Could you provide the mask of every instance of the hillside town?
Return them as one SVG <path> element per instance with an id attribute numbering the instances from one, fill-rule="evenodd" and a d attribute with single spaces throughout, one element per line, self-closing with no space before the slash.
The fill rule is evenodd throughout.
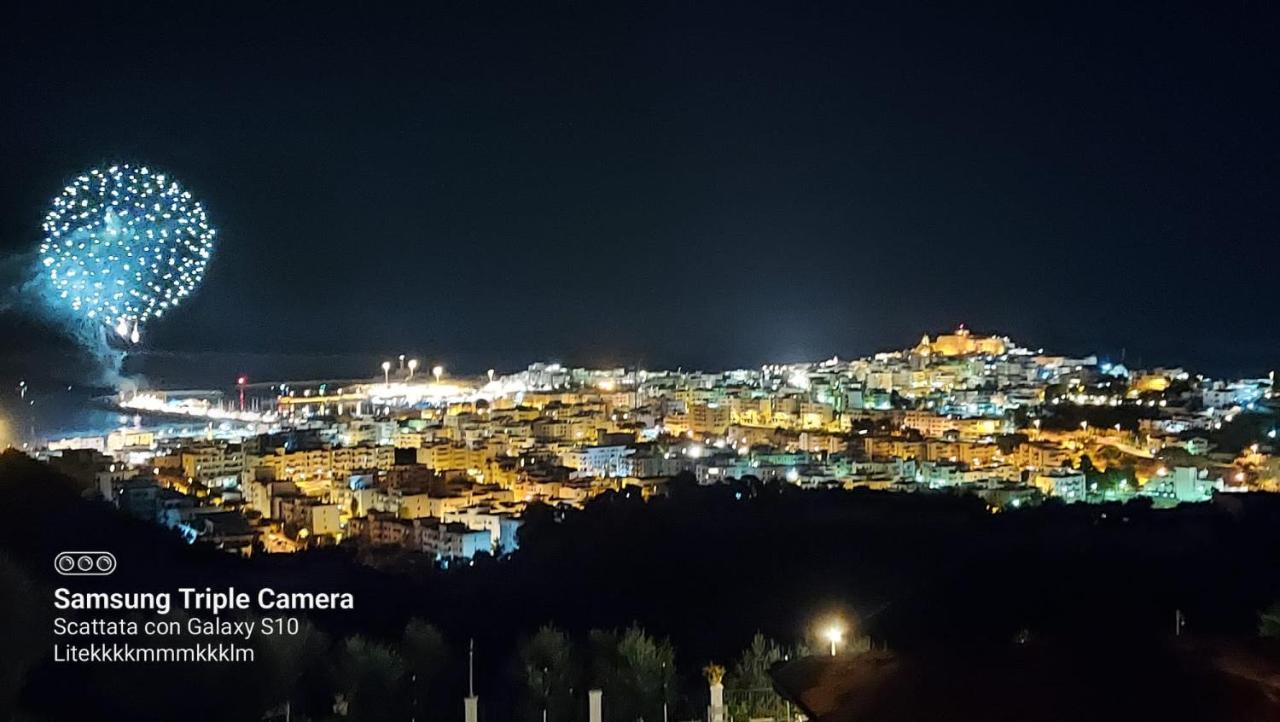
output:
<path id="1" fill-rule="evenodd" d="M 238 393 L 197 396 L 175 392 L 141 392 L 119 399 L 123 409 L 204 422 L 198 430 L 179 433 L 140 424 L 101 435 L 54 440 L 28 453 L 47 461 L 129 514 L 172 528 L 190 541 L 241 553 L 283 553 L 338 543 L 376 552 L 423 554 L 444 566 L 515 551 L 522 515 L 531 504 L 580 506 L 605 491 L 661 496 L 675 479 L 707 484 L 754 480 L 815 488 L 977 495 L 996 513 L 1047 503 L 1106 503 L 1145 499 L 1157 507 L 1198 502 L 1240 491 L 1280 491 L 1274 373 L 1265 378 L 1211 379 L 1182 368 L 1129 368 L 1121 361 L 1055 355 L 1019 346 L 1004 336 L 975 334 L 964 327 L 922 339 L 912 347 L 866 357 L 723 371 L 570 368 L 541 362 L 513 374 L 451 379 L 439 365 L 420 375 L 416 358 L 385 362 L 378 378 L 339 386 L 273 384 L 246 402 L 246 379 L 238 379 Z"/>

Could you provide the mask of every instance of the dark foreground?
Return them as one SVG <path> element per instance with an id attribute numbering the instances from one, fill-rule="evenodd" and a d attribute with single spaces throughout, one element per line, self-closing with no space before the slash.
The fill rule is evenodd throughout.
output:
<path id="1" fill-rule="evenodd" d="M 0 705 L 21 711 L 22 719 L 249 720 L 287 701 L 294 719 L 331 717 L 335 693 L 348 696 L 348 719 L 461 719 L 468 640 L 476 640 L 476 682 L 484 720 L 535 718 L 546 703 L 553 721 L 584 719 L 583 689 L 606 686 L 608 720 L 658 719 L 663 698 L 673 719 L 702 718 L 708 701 L 701 668 L 712 661 L 729 666 L 732 684 L 736 659 L 760 631 L 783 651 L 821 644 L 811 638 L 817 622 L 836 612 L 874 645 L 913 659 L 939 649 L 1003 649 L 1016 640 L 1052 649 L 1059 639 L 1097 649 L 1102 660 L 1110 648 L 1156 649 L 1170 640 L 1178 610 L 1186 620 L 1185 634 L 1248 645 L 1258 636 L 1259 612 L 1280 596 L 1280 504 L 1273 498 L 1242 497 L 1164 512 L 1141 505 L 1044 508 L 994 515 L 972 498 L 794 490 L 750 484 L 701 488 L 677 483 L 670 497 L 647 502 L 620 494 L 597 499 L 583 512 L 535 511 L 523 531 L 521 551 L 511 558 L 443 572 L 403 559 L 373 570 L 342 548 L 285 557 L 260 555 L 247 560 L 185 545 L 165 531 L 81 498 L 73 483 L 12 452 L 0 459 L 0 575 Z M 52 661 L 53 588 L 68 583 L 53 573 L 51 559 L 64 549 L 108 549 L 120 559 L 119 570 L 94 590 L 171 590 L 181 586 L 352 592 L 354 610 L 308 613 L 305 633 L 288 641 L 261 642 L 255 663 L 162 665 L 59 664 Z M 983 694 L 999 695 L 1006 684 L 993 677 Z M 1134 664 L 1132 682 L 1141 683 L 1142 664 Z M 557 628 L 529 640 L 546 624 Z"/>

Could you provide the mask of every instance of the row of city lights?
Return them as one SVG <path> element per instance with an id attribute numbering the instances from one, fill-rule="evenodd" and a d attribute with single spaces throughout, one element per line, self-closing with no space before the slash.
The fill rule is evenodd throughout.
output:
<path id="1" fill-rule="evenodd" d="M 413 376 L 420 364 L 418 359 L 407 359 L 403 354 L 398 357 L 402 369 L 407 367 L 409 372 L 406 380 L 412 380 Z M 389 386 L 390 384 L 389 374 L 393 364 L 390 360 L 382 361 L 381 368 L 384 373 L 384 383 Z M 437 365 L 432 368 L 431 372 L 436 382 L 439 383 L 444 373 L 444 366 Z"/>

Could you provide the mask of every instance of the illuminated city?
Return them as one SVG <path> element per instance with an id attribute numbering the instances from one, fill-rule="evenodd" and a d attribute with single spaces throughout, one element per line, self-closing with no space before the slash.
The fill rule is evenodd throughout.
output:
<path id="1" fill-rule="evenodd" d="M 272 553 L 337 543 L 394 544 L 446 564 L 514 551 L 521 514 L 529 503 L 580 506 L 605 491 L 633 490 L 647 498 L 683 474 L 703 485 L 748 478 L 797 486 L 977 496 L 994 512 L 1047 502 L 1106 503 L 1145 497 L 1158 507 L 1209 500 L 1214 494 L 1280 490 L 1280 461 L 1273 454 L 1276 425 L 1272 377 L 1214 380 L 1180 368 L 1128 369 L 1123 363 L 1056 355 L 960 327 L 905 348 L 866 357 L 713 372 L 639 369 L 585 369 L 538 362 L 519 372 L 455 378 L 441 365 L 418 375 L 419 359 L 402 357 L 384 362 L 380 378 L 340 383 L 239 383 L 233 393 L 130 390 L 118 395 L 119 410 L 136 415 L 137 423 L 102 435 L 54 439 L 30 453 L 58 464 L 64 456 L 92 478 L 103 497 L 126 508 L 136 496 L 155 501 L 154 487 L 169 495 L 162 509 L 136 508 L 143 517 L 180 529 L 189 539 L 248 554 L 259 544 Z M 204 423 L 183 435 L 165 433 L 164 419 Z M 230 535 L 212 520 L 235 518 Z"/>

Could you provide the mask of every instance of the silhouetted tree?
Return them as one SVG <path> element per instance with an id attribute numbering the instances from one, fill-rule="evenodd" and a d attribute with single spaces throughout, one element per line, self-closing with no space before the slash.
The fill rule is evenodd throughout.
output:
<path id="1" fill-rule="evenodd" d="M 329 700 L 329 687 L 324 679 L 325 663 L 330 647 L 329 638 L 308 620 L 300 617 L 298 634 L 255 635 L 254 642 L 257 662 L 252 680 L 261 687 L 263 703 L 271 709 L 288 704 L 292 716 L 307 711 L 320 711 Z"/>
<path id="2" fill-rule="evenodd" d="M 772 666 L 786 659 L 809 654 L 806 648 L 791 650 L 757 632 L 754 636 L 751 643 L 741 654 L 725 677 L 726 703 L 731 719 L 747 719 L 771 717 L 775 719 L 785 718 L 786 703 L 774 690 L 769 671 Z"/>
<path id="3" fill-rule="evenodd" d="M 401 693 L 405 670 L 403 661 L 397 653 L 388 646 L 361 636 L 355 636 L 345 640 L 337 666 L 336 688 L 344 694 L 348 707 L 347 719 L 357 722 L 375 722 L 383 720 L 396 720 L 404 718 L 401 701 Z"/>
<path id="4" fill-rule="evenodd" d="M 406 626 L 401 645 L 401 653 L 406 669 L 410 710 L 414 718 L 419 720 L 435 718 L 456 706 L 456 700 L 448 697 L 445 688 L 446 670 L 449 659 L 448 644 L 438 629 L 420 619 L 414 618 Z"/>
<path id="5" fill-rule="evenodd" d="M 527 720 L 542 720 L 542 710 L 546 710 L 547 720 L 554 722 L 566 722 L 576 719 L 579 700 L 574 696 L 581 692 L 580 671 L 570 640 L 564 632 L 552 626 L 544 626 L 536 634 L 522 642 L 517 652 L 517 673 L 522 689 L 521 710 Z"/>
<path id="6" fill-rule="evenodd" d="M 1259 635 L 1263 637 L 1280 639 L 1280 602 L 1274 602 L 1266 609 L 1260 613 L 1258 631 Z"/>
<path id="7" fill-rule="evenodd" d="M 663 704 L 670 704 L 674 698 L 674 680 L 675 674 L 674 651 L 669 640 L 653 638 L 642 629 L 634 625 L 622 632 L 593 630 L 590 634 L 593 679 L 603 689 L 605 701 L 604 716 L 612 722 L 634 722 L 639 719 L 661 720 Z"/>
<path id="8" fill-rule="evenodd" d="M 0 635 L 4 650 L 0 655 L 0 719 L 8 720 L 12 717 L 17 698 L 29 666 L 35 663 L 46 651 L 41 632 L 46 626 L 35 584 L 22 570 L 4 555 L 0 555 Z"/>

